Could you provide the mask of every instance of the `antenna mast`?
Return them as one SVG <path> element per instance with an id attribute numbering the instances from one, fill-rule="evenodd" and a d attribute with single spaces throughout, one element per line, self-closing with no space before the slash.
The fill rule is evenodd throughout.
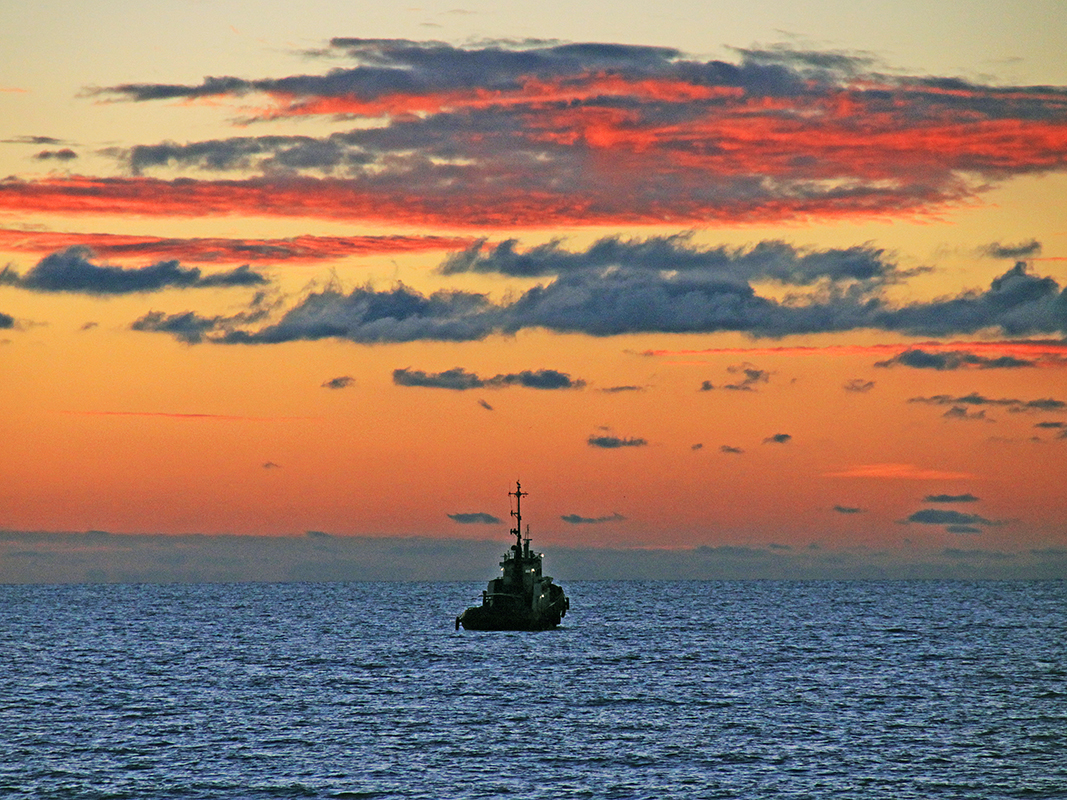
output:
<path id="1" fill-rule="evenodd" d="M 520 554 L 522 547 L 521 524 L 521 498 L 529 494 L 521 491 L 521 484 L 517 479 L 515 492 L 509 492 L 509 496 L 514 496 L 516 499 L 516 509 L 510 512 L 512 516 L 516 518 L 516 523 L 515 528 L 510 532 L 517 536 L 517 544 Z"/>

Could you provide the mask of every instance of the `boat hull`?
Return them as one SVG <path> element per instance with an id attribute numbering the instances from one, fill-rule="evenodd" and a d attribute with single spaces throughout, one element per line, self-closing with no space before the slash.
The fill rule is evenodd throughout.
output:
<path id="1" fill-rule="evenodd" d="M 462 626 L 465 630 L 480 631 L 536 631 L 557 628 L 563 615 L 554 610 L 539 614 L 526 613 L 509 610 L 501 610 L 482 605 L 468 608 L 456 618 L 456 630 Z"/>

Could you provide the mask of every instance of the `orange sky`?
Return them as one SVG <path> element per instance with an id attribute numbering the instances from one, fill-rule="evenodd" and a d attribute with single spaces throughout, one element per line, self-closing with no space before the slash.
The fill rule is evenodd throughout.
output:
<path id="1" fill-rule="evenodd" d="M 678 4 L 679 23 L 642 40 L 643 16 L 633 11 L 629 33 L 589 23 L 534 31 L 520 17 L 446 22 L 431 40 L 417 22 L 311 23 L 296 35 L 264 23 L 220 48 L 222 10 L 193 9 L 172 27 L 189 63 L 168 55 L 150 66 L 132 57 L 21 66 L 0 79 L 0 275 L 0 530 L 184 534 L 386 536 L 507 540 L 507 491 L 518 477 L 531 495 L 523 516 L 544 548 L 747 548 L 766 553 L 890 553 L 902 560 L 966 551 L 977 565 L 1021 558 L 1046 570 L 1067 569 L 1067 292 L 1067 71 L 1045 52 L 1067 14 L 1037 23 L 996 68 L 980 56 L 989 21 L 956 33 L 973 48 L 948 54 L 910 51 L 902 64 L 874 28 L 830 44 L 768 45 L 773 16 L 712 53 L 687 31 L 712 10 Z M 44 42 L 49 24 L 26 10 L 0 18 Z M 117 22 L 120 4 L 106 4 L 88 15 L 89 28 Z M 820 29 L 842 37 L 828 2 Z M 466 523 L 463 514 L 497 517 L 499 524 Z M 959 24 L 935 10 L 931 25 Z"/>

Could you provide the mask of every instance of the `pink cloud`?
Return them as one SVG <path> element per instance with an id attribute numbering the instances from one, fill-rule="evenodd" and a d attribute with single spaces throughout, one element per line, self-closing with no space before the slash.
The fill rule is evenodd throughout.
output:
<path id="1" fill-rule="evenodd" d="M 823 473 L 823 477 L 869 478 L 880 479 L 929 480 L 948 480 L 977 479 L 975 475 L 971 473 L 940 470 L 919 467 L 913 464 L 901 463 L 876 463 L 858 465 L 839 471 Z"/>
<path id="2" fill-rule="evenodd" d="M 207 263 L 240 263 L 261 262 L 303 264 L 346 257 L 454 249 L 469 246 L 473 240 L 468 237 L 417 236 L 369 236 L 337 237 L 304 235 L 281 239 L 175 238 L 98 233 L 52 232 L 0 229 L 0 249 L 45 254 L 75 246 L 89 247 L 97 256 L 112 258 L 136 256 L 153 259 L 179 259 L 183 261 Z"/>
<path id="3" fill-rule="evenodd" d="M 991 186 L 1012 176 L 1067 170 L 1067 94 L 1059 87 L 1003 87 L 969 83 L 949 77 L 891 76 L 870 72 L 866 61 L 841 55 L 782 51 L 742 51 L 740 63 L 694 60 L 670 49 L 595 43 L 563 45 L 493 43 L 464 49 L 436 42 L 336 39 L 326 51 L 353 64 L 322 74 L 267 79 L 209 78 L 199 85 L 129 84 L 89 92 L 113 100 L 232 103 L 257 120 L 329 116 L 359 124 L 326 137 L 247 135 L 201 142 L 145 144 L 114 151 L 136 177 L 112 178 L 80 176 L 0 182 L 0 210 L 183 217 L 234 214 L 427 225 L 466 230 L 556 226 L 648 224 L 701 225 L 866 218 L 924 217 L 976 199 Z M 171 181 L 142 177 L 163 165 L 187 175 Z M 204 169 L 225 177 L 202 179 Z"/>

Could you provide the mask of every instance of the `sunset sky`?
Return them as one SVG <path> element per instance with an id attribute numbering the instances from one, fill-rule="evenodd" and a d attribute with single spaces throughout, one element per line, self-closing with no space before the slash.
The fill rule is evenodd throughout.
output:
<path id="1" fill-rule="evenodd" d="M 145 564 L 121 575 L 174 577 L 159 564 L 223 557 L 202 549 L 243 537 L 238 560 L 280 537 L 325 547 L 372 541 L 508 544 L 509 490 L 521 479 L 535 547 L 572 555 L 570 578 L 602 556 L 692 554 L 713 578 L 738 561 L 759 565 L 742 574 L 874 574 L 1067 576 L 1067 5 L 1049 2 L 733 3 L 466 2 L 393 8 L 378 2 L 229 2 L 52 2 L 0 5 L 0 580 L 117 578 L 107 567 L 143 546 Z M 353 576 L 304 570 L 269 577 Z"/>

